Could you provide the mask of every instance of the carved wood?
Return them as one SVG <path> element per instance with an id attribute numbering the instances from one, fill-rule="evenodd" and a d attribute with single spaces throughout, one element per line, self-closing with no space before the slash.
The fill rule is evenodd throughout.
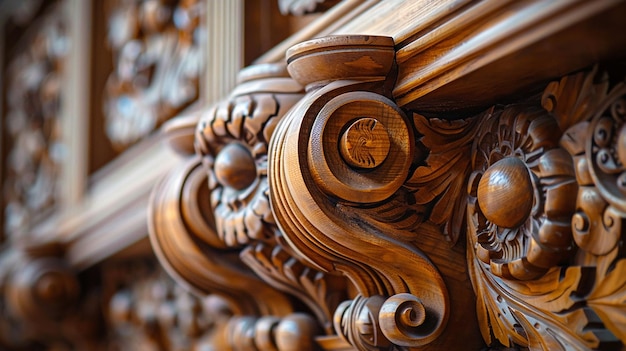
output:
<path id="1" fill-rule="evenodd" d="M 304 264 L 288 247 L 276 225 L 269 204 L 267 174 L 267 156 L 268 142 L 282 117 L 302 96 L 302 87 L 287 76 L 284 65 L 266 65 L 248 68 L 240 73 L 240 83 L 228 99 L 199 113 L 198 118 L 190 118 L 184 123 L 175 119 L 165 127 L 172 134 L 171 143 L 180 150 L 187 150 L 194 141 L 196 156 L 190 156 L 187 166 L 170 174 L 154 192 L 151 222 L 151 240 L 162 263 L 179 282 L 202 294 L 217 294 L 228 302 L 234 316 L 224 325 L 215 327 L 218 336 L 211 341 L 214 348 L 239 350 L 253 344 L 262 349 L 303 350 L 312 347 L 311 338 L 318 333 L 332 331 L 332 314 L 344 295 L 345 282 L 341 277 L 327 276 Z M 305 303 L 313 315 L 299 313 L 292 299 Z M 184 133 L 196 122 L 195 140 Z M 254 336 L 241 339 L 240 334 Z M 266 335 L 276 329 L 276 335 Z"/>
<path id="2" fill-rule="evenodd" d="M 68 35 L 64 23 L 63 8 L 61 4 L 54 4 L 42 15 L 34 19 L 21 47 L 17 47 L 14 55 L 7 64 L 5 75 L 5 90 L 6 112 L 3 119 L 3 137 L 8 139 L 7 157 L 4 164 L 6 171 L 3 176 L 4 233 L 17 235 L 22 234 L 45 213 L 61 202 L 61 165 L 66 160 L 64 148 L 61 114 L 62 89 L 68 46 Z"/>
<path id="3" fill-rule="evenodd" d="M 40 243 L 36 245 L 14 245 L 13 250 L 0 256 L 0 312 L 3 317 L 0 324 L 0 347 L 12 350 L 31 350 L 43 345 L 84 349 L 95 349 L 98 342 L 98 334 L 101 327 L 101 317 L 97 308 L 93 308 L 98 298 L 93 291 L 87 292 L 83 291 L 76 271 L 69 266 L 64 258 L 64 248 L 57 243 Z"/>
<path id="4" fill-rule="evenodd" d="M 203 1 L 178 1 L 170 2 L 162 1 L 136 0 L 115 3 L 109 17 L 109 27 L 108 40 L 114 54 L 114 69 L 107 82 L 105 95 L 106 133 L 114 147 L 121 150 L 147 136 L 165 121 L 179 113 L 197 99 L 199 82 L 203 71 L 205 56 L 203 33 L 204 5 Z"/>
<path id="5" fill-rule="evenodd" d="M 247 129 L 236 104 L 225 113 L 213 112 L 198 124 L 195 149 L 203 159 L 209 175 L 215 246 L 244 247 L 242 258 L 263 280 L 311 305 L 324 299 L 311 299 L 283 284 L 295 273 L 279 269 L 284 261 L 332 276 L 345 276 L 351 283 L 342 288 L 346 299 L 334 308 L 333 327 L 314 339 L 319 347 L 338 350 L 351 347 L 358 350 L 479 348 L 483 342 L 494 349 L 504 347 L 538 349 L 620 349 L 624 343 L 621 296 L 622 189 L 623 85 L 593 71 L 575 74 L 549 84 L 542 96 L 534 95 L 517 104 L 494 106 L 472 117 L 452 121 L 425 116 L 397 107 L 390 94 L 394 79 L 394 46 L 392 38 L 369 36 L 332 36 L 295 45 L 287 54 L 289 74 L 306 88 L 306 94 L 279 120 L 260 148 L 254 132 L 242 141 L 236 141 Z M 259 149 L 267 153 L 267 163 L 262 163 L 271 205 L 264 216 L 277 226 L 271 231 L 260 231 L 246 214 L 239 215 L 257 182 Z M 234 91 L 246 91 L 245 83 Z"/>
<path id="6" fill-rule="evenodd" d="M 591 70 L 570 75 L 547 85 L 540 102 L 536 98 L 531 105 L 514 105 L 485 115 L 473 149 L 473 171 L 468 188 L 468 262 L 472 268 L 471 275 L 478 297 L 479 320 L 483 336 L 488 343 L 499 342 L 506 346 L 520 345 L 536 350 L 601 349 L 621 349 L 626 342 L 622 317 L 624 305 L 620 298 L 624 293 L 623 275 L 624 254 L 622 249 L 624 212 L 622 183 L 623 165 L 624 83 L 621 75 L 611 83 L 608 75 L 596 66 Z M 501 201 L 505 210 L 516 208 L 510 215 L 493 207 Z M 498 176 L 507 180 L 507 187 L 501 188 Z"/>
<path id="7" fill-rule="evenodd" d="M 183 162 L 154 153 L 148 166 L 129 166 L 146 153 L 129 153 L 119 163 L 133 179 L 119 178 L 94 190 L 100 194 L 78 215 L 61 215 L 24 239 L 37 241 L 52 236 L 64 244 L 28 245 L 11 241 L 0 257 L 0 345 L 14 349 L 51 348 L 96 349 L 97 307 L 101 303 L 115 333 L 107 334 L 123 348 L 235 350 L 619 350 L 626 346 L 624 220 L 626 216 L 626 71 L 622 62 L 603 62 L 624 54 L 624 37 L 609 38 L 623 29 L 624 2 L 602 0 L 553 2 L 369 0 L 343 2 L 318 21 L 260 59 L 281 63 L 255 66 L 241 71 L 237 85 L 226 99 L 204 107 L 196 106 L 162 125 L 163 136 L 152 136 L 151 143 L 163 137 Z M 142 247 L 119 251 L 144 236 L 144 207 L 149 207 L 149 237 L 160 263 L 179 287 L 161 273 L 148 270 L 114 272 L 102 264 L 104 281 L 90 284 L 77 272 L 105 259 L 110 264 L 124 256 L 137 256 Z M 159 14 L 165 2 L 147 1 L 128 5 L 144 15 L 140 37 L 162 28 Z M 149 69 L 126 75 L 118 93 L 138 92 L 133 82 L 153 75 Z M 281 1 L 284 7 L 316 7 L 318 0 Z M 148 203 L 146 186 L 166 168 L 172 169 L 154 188 Z M 170 106 L 156 112 L 172 116 L 179 110 Z M 172 40 L 192 45 L 183 32 Z M 300 42 L 286 51 L 287 67 L 282 63 L 285 46 Z M 160 107 L 168 101 L 162 96 L 154 100 Z M 203 78 L 192 76 L 194 90 Z M 235 12 L 238 3 L 229 3 L 228 9 Z M 216 65 L 209 74 L 223 74 Z M 111 191 L 121 184 L 129 191 Z"/>

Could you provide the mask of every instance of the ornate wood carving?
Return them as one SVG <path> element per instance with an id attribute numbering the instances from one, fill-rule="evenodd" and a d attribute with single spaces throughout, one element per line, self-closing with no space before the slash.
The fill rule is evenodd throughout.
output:
<path id="1" fill-rule="evenodd" d="M 548 85 L 541 99 L 541 108 L 537 99 L 528 105 L 512 105 L 481 116 L 482 124 L 473 147 L 473 172 L 468 185 L 468 261 L 478 300 L 479 321 L 484 338 L 489 343 L 498 342 L 506 346 L 520 345 L 534 350 L 605 349 L 621 349 L 626 342 L 623 319 L 624 307 L 624 254 L 622 249 L 624 213 L 623 173 L 624 113 L 624 83 L 611 84 L 608 75 L 597 68 L 571 75 Z"/>
<path id="2" fill-rule="evenodd" d="M 280 90 L 295 83 L 257 76 L 240 84 L 227 101 L 212 107 L 196 118 L 195 150 L 187 169 L 180 169 L 155 190 L 152 238 L 164 264 L 184 283 L 228 298 L 238 294 L 261 308 L 237 311 L 219 328 L 212 345 L 236 349 L 275 349 L 280 337 L 266 344 L 262 333 L 290 319 L 303 302 L 322 328 L 314 333 L 311 315 L 299 327 L 299 347 L 319 347 L 330 350 L 422 350 L 500 348 L 541 350 L 564 349 L 620 349 L 624 346 L 622 225 L 625 214 L 624 87 L 595 70 L 571 75 L 548 85 L 542 96 L 528 94 L 516 104 L 489 106 L 499 95 L 477 97 L 478 91 L 462 95 L 486 110 L 473 116 L 435 113 L 449 106 L 431 106 L 420 114 L 421 99 L 443 87 L 443 97 L 464 81 L 456 76 L 483 77 L 485 66 L 498 68 L 508 60 L 498 35 L 483 42 L 485 28 L 504 26 L 510 18 L 520 18 L 509 30 L 537 23 L 553 41 L 557 31 L 579 22 L 558 14 L 560 9 L 573 16 L 582 16 L 586 9 L 601 14 L 613 4 L 554 4 L 543 10 L 540 5 L 457 2 L 449 8 L 442 4 L 426 7 L 429 20 L 405 33 L 393 23 L 382 29 L 362 18 L 340 29 L 347 33 L 368 23 L 382 31 L 394 32 L 395 38 L 369 35 L 339 35 L 302 42 L 287 51 L 288 72 L 305 90 L 306 94 Z M 520 31 L 515 47 L 537 49 L 543 41 Z M 283 315 L 270 311 L 275 304 L 262 295 L 273 291 L 287 301 Z M 456 52 L 480 53 L 490 42 L 498 47 L 493 57 L 465 56 Z M 225 274 L 245 274 L 250 285 L 224 279 Z M 175 141 L 180 150 L 191 150 L 191 136 Z M 395 6 L 379 4 L 383 16 L 395 16 Z M 450 27 L 466 20 L 477 33 Z M 464 63 L 468 58 L 483 65 L 476 73 Z M 541 16 L 556 16 L 554 27 L 546 28 Z M 541 78 L 562 74 L 542 67 Z M 538 82 L 528 79 L 513 88 L 518 89 Z M 563 69 L 570 70 L 588 62 L 586 58 Z M 226 263 L 238 265 L 232 272 L 224 269 Z M 249 338 L 233 337 L 245 329 Z M 523 13 L 539 14 L 522 21 Z M 431 27 L 443 29 L 423 36 Z M 447 15 L 463 13 L 449 22 Z M 410 9 L 416 3 L 398 2 Z M 474 46 L 464 46 L 466 36 Z M 426 58 L 424 66 L 414 57 Z"/>
<path id="3" fill-rule="evenodd" d="M 81 291 L 81 285 L 76 274 L 63 258 L 63 247 L 55 243 L 47 243 L 34 246 L 15 245 L 11 251 L 5 251 L 0 259 L 0 313 L 3 317 L 0 323 L 0 346 L 13 350 L 31 350 L 38 345 L 46 345 L 59 348 L 72 347 L 79 349 L 93 349 L 97 344 L 98 331 L 100 327 L 100 316 L 93 293 Z"/>
<path id="4" fill-rule="evenodd" d="M 411 120 L 389 99 L 387 82 L 393 82 L 393 74 L 386 80 L 394 62 L 393 42 L 391 38 L 367 36 L 335 36 L 303 43 L 288 50 L 289 70 L 293 77 L 307 86 L 308 93 L 280 123 L 271 141 L 269 175 L 272 206 L 276 218 L 288 242 L 296 252 L 324 271 L 343 273 L 355 285 L 358 295 L 342 304 L 335 313 L 335 331 L 358 350 L 410 347 L 436 349 L 453 347 L 455 340 L 441 336 L 449 323 L 455 325 L 472 313 L 471 309 L 458 310 L 464 317 L 450 319 L 451 309 L 446 282 L 434 263 L 419 247 L 440 244 L 448 248 L 443 235 L 432 238 L 425 234 L 421 245 L 417 236 L 419 225 L 425 218 L 422 205 L 415 202 L 413 192 L 406 179 L 412 179 L 418 165 L 425 160 L 425 154 L 419 150 Z M 439 196 L 449 187 L 444 179 L 442 187 L 433 190 Z M 356 153 L 348 140 L 358 140 L 360 151 Z M 468 345 L 474 343 L 471 339 L 465 341 Z"/>
<path id="5" fill-rule="evenodd" d="M 149 162 L 114 173 L 116 180 L 97 189 L 99 195 L 86 199 L 79 215 L 62 213 L 27 236 L 12 236 L 0 258 L 0 346 L 15 349 L 94 349 L 100 302 L 106 308 L 119 342 L 129 349 L 284 350 L 511 350 L 622 350 L 626 344 L 626 276 L 623 226 L 626 218 L 626 88 L 623 65 L 602 65 L 563 77 L 543 87 L 544 82 L 623 51 L 624 37 L 606 38 L 623 27 L 624 3 L 611 0 L 556 2 L 388 0 L 346 1 L 322 21 L 284 42 L 291 43 L 330 33 L 368 33 L 325 37 L 298 44 L 287 52 L 288 67 L 267 64 L 242 71 L 238 85 L 226 99 L 208 108 L 195 107 L 185 115 L 166 121 L 197 99 L 200 73 L 206 58 L 201 47 L 205 6 L 236 14 L 238 3 L 191 0 L 119 0 L 111 18 L 110 43 L 115 52 L 116 68 L 107 85 L 110 136 L 121 149 L 162 125 L 171 146 L 186 159 L 155 187 L 150 202 L 150 239 L 162 265 L 183 289 L 160 274 L 129 274 L 123 291 L 114 280 L 97 286 L 113 294 L 111 301 L 86 288 L 77 270 L 96 264 L 144 235 L 143 216 L 148 184 L 169 164 L 161 152 L 134 153 L 137 158 L 163 159 L 159 168 Z M 33 190 L 43 201 L 31 207 L 33 213 L 56 201 L 46 180 L 55 177 L 58 130 L 56 113 L 66 40 L 63 26 L 36 37 L 24 60 L 10 63 L 9 83 L 16 86 L 8 94 L 9 134 L 17 147 L 10 151 L 8 202 L 27 202 Z M 280 7 L 298 15 L 332 5 L 337 1 L 285 0 Z M 25 244 L 12 239 L 38 240 L 46 235 L 65 239 L 70 249 L 54 244 Z M 26 219 L 21 208 L 9 207 L 7 221 L 15 229 Z M 277 62 L 285 43 L 260 59 Z M 126 180 L 118 174 L 135 175 L 142 181 Z M 51 176 L 34 174 L 48 166 Z M 22 125 L 21 115 L 35 116 Z M 545 60 L 557 51 L 562 57 Z"/>
<path id="6" fill-rule="evenodd" d="M 259 291 L 248 299 L 260 306 L 270 303 L 261 291 L 279 291 L 308 305 L 324 331 L 314 339 L 319 347 L 336 350 L 350 348 L 361 350 L 479 348 L 483 342 L 495 349 L 503 347 L 537 349 L 610 349 L 624 347 L 622 290 L 624 194 L 624 85 L 594 70 L 569 76 L 548 85 L 543 94 L 509 106 L 494 106 L 473 117 L 453 120 L 429 117 L 398 107 L 391 96 L 395 80 L 395 47 L 391 37 L 345 35 L 317 39 L 294 46 L 287 53 L 289 74 L 307 90 L 303 97 L 292 81 L 269 78 L 255 69 L 245 72 L 243 81 L 228 100 L 189 120 L 189 125 L 196 123 L 195 150 L 188 167 L 172 177 L 155 190 L 155 213 L 152 237 L 164 263 L 187 284 L 210 281 L 203 291 L 229 296 Z M 280 316 L 261 309 L 235 312 L 212 344 L 237 349 L 252 345 L 262 350 L 273 348 L 260 342 L 260 331 L 285 322 L 297 306 Z M 222 278 L 228 273 L 219 262 L 233 252 L 267 284 L 256 282 L 246 286 Z M 299 343 L 312 347 L 312 319 L 308 316 Z M 235 346 L 230 328 L 250 331 L 248 341 Z M 192 136 L 177 137 L 174 143 L 179 150 L 191 150 Z M 210 249 L 189 249 L 191 244 L 173 244 L 191 235 L 193 245 L 207 244 Z M 177 200 L 165 209 L 163 194 L 168 187 Z M 194 253 L 191 261 L 180 253 Z M 223 282 L 235 290 L 224 290 Z M 188 130 L 179 125 L 171 130 Z"/>
<path id="7" fill-rule="evenodd" d="M 304 264 L 287 246 L 275 222 L 268 199 L 267 156 L 268 142 L 281 118 L 302 96 L 302 87 L 287 76 L 283 65 L 266 65 L 248 68 L 240 74 L 240 84 L 227 100 L 199 113 L 197 117 L 188 119 L 187 124 L 175 119 L 165 128 L 173 134 L 172 143 L 180 151 L 188 150 L 193 139 L 180 133 L 190 129 L 184 126 L 198 124 L 195 136 L 195 156 L 190 157 L 186 167 L 171 173 L 154 192 L 151 226 L 152 242 L 164 266 L 183 284 L 203 294 L 217 294 L 227 302 L 233 316 L 224 324 L 214 327 L 217 336 L 211 339 L 211 345 L 219 349 L 241 350 L 253 346 L 265 350 L 304 350 L 313 348 L 312 336 L 332 330 L 332 314 L 340 301 L 345 298 L 345 281 L 340 277 L 328 276 Z M 306 305 L 315 317 L 300 313 L 293 303 L 295 298 Z"/>
<path id="8" fill-rule="evenodd" d="M 114 53 L 114 70 L 107 80 L 105 106 L 107 135 L 116 148 L 123 149 L 146 136 L 168 119 L 176 115 L 198 98 L 198 87 L 205 60 L 203 43 L 205 34 L 202 22 L 204 14 L 204 2 L 193 0 L 172 1 L 150 0 L 134 0 L 116 3 L 109 18 L 109 42 Z"/>
<path id="9" fill-rule="evenodd" d="M 3 191 L 5 233 L 23 232 L 43 213 L 48 212 L 59 200 L 59 176 L 61 164 L 65 160 L 60 117 L 61 91 L 65 60 L 69 43 L 64 23 L 61 3 L 52 6 L 30 26 L 6 69 L 6 117 L 3 121 L 9 142 Z"/>

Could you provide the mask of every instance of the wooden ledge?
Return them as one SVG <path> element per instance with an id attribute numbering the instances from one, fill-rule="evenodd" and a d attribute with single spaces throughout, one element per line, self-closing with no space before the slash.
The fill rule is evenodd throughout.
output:
<path id="1" fill-rule="evenodd" d="M 626 11 L 626 3 L 613 0 L 583 1 L 548 1 L 528 2 L 489 0 L 475 2 L 444 0 L 435 3 L 426 0 L 412 1 L 392 0 L 378 3 L 333 33 L 391 36 L 396 44 L 396 60 L 398 64 L 398 77 L 393 93 L 398 105 L 421 112 L 446 112 L 486 108 L 493 103 L 540 86 L 550 80 L 608 58 L 626 55 L 626 37 L 618 35 L 626 31 L 623 15 Z"/>

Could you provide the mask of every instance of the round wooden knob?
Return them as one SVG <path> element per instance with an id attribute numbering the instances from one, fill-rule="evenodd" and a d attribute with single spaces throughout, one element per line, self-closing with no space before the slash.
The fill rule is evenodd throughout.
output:
<path id="1" fill-rule="evenodd" d="M 255 160 L 247 149 L 242 145 L 235 143 L 231 143 L 224 147 L 219 153 L 216 158 L 214 166 L 215 174 L 219 182 L 224 185 L 239 190 L 243 190 L 253 183 L 257 176 Z"/>
<path id="2" fill-rule="evenodd" d="M 55 301 L 64 298 L 65 293 L 65 286 L 64 281 L 65 277 L 55 272 L 50 272 L 40 277 L 35 287 L 36 291 L 36 295 L 40 298 L 45 301 Z"/>
<path id="3" fill-rule="evenodd" d="M 480 209 L 488 220 L 500 227 L 509 228 L 515 228 L 522 224 L 529 216 L 533 205 L 533 187 L 529 172 L 524 162 L 517 158 L 513 157 L 507 157 L 497 162 L 487 169 L 483 175 L 479 183 L 477 196 Z"/>
<path id="4" fill-rule="evenodd" d="M 389 136 L 386 129 L 383 124 L 372 118 L 364 117 L 353 122 L 343 134 L 340 141 L 340 151 L 343 158 L 348 164 L 355 167 L 372 169 L 380 165 L 386 158 L 389 152 L 390 146 Z"/>

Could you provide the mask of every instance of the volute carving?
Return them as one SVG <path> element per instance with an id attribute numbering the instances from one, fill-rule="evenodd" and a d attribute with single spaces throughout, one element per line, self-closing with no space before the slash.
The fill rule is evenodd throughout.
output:
<path id="1" fill-rule="evenodd" d="M 345 298 L 345 281 L 342 277 L 329 276 L 303 264 L 285 243 L 277 227 L 269 204 L 267 173 L 267 145 L 279 120 L 302 96 L 300 85 L 287 76 L 283 65 L 253 66 L 241 72 L 239 84 L 228 99 L 198 113 L 197 117 L 175 120 L 164 128 L 171 133 L 173 147 L 184 152 L 190 149 L 189 142 L 194 139 L 195 156 L 190 157 L 186 166 L 174 172 L 154 191 L 151 233 L 152 241 L 162 263 L 176 279 L 203 295 L 208 293 L 217 294 L 227 301 L 234 315 L 227 322 L 215 327 L 216 337 L 210 342 L 218 349 L 244 350 L 253 347 L 265 350 L 298 350 L 313 347 L 311 340 L 314 335 L 332 330 L 332 315 L 339 302 Z M 292 302 L 293 297 L 307 305 L 316 318 L 295 311 Z M 195 138 L 182 135 L 196 124 Z"/>
<path id="2" fill-rule="evenodd" d="M 270 144 L 269 175 L 272 206 L 278 223 L 291 247 L 322 271 L 344 273 L 355 286 L 359 296 L 341 305 L 335 316 L 335 330 L 359 350 L 386 349 L 393 345 L 415 347 L 431 344 L 444 329 L 449 315 L 448 291 L 442 277 L 427 256 L 411 243 L 410 233 L 399 230 L 393 224 L 377 220 L 367 215 L 369 209 L 384 208 L 387 200 L 402 193 L 401 188 L 408 176 L 416 154 L 413 129 L 408 118 L 386 95 L 385 79 L 391 70 L 394 60 L 393 40 L 386 37 L 358 36 L 338 36 L 314 40 L 294 46 L 287 53 L 290 74 L 307 88 L 308 93 L 278 126 Z"/>
<path id="3" fill-rule="evenodd" d="M 626 185 L 626 128 L 624 124 L 626 87 L 597 68 L 574 74 L 549 84 L 542 94 L 508 106 L 493 106 L 472 117 L 456 119 L 429 117 L 398 107 L 392 96 L 396 68 L 394 41 L 387 37 L 344 35 L 315 39 L 292 47 L 287 54 L 289 77 L 275 65 L 243 71 L 241 82 L 228 99 L 187 120 L 179 119 L 165 129 L 184 133 L 170 139 L 175 148 L 192 154 L 184 168 L 174 171 L 154 192 L 151 238 L 163 264 L 178 280 L 204 294 L 213 293 L 225 298 L 232 314 L 213 327 L 210 346 L 230 350 L 344 349 L 371 350 L 433 350 L 480 347 L 485 341 L 490 348 L 526 348 L 531 350 L 620 349 L 626 342 L 623 297 L 625 282 L 623 245 Z"/>

